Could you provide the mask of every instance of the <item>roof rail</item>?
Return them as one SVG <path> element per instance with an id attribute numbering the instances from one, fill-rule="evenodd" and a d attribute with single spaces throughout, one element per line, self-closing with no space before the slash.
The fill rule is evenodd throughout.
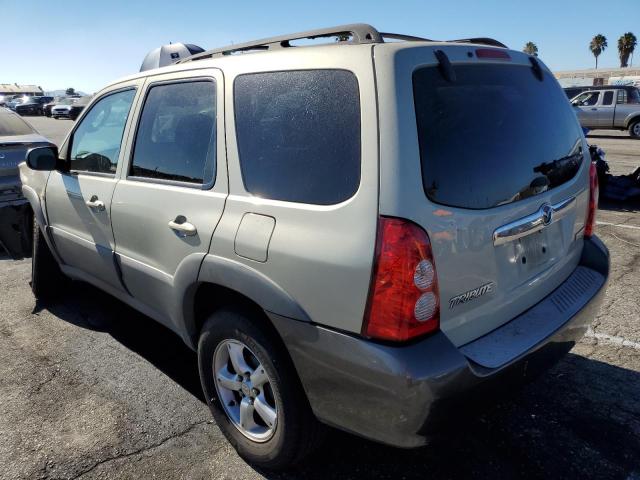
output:
<path id="1" fill-rule="evenodd" d="M 348 35 L 351 37 L 348 42 L 352 44 L 383 43 L 383 36 L 373 27 L 367 24 L 350 24 L 340 26 L 313 30 L 267 38 L 228 46 L 205 51 L 181 60 L 176 63 L 182 63 L 197 60 L 209 58 L 216 56 L 229 55 L 238 52 L 257 50 L 268 50 L 274 48 L 285 48 L 293 46 L 289 43 L 294 40 L 311 39 Z"/>
<path id="2" fill-rule="evenodd" d="M 351 38 L 344 43 L 359 44 L 384 43 L 384 38 L 405 41 L 436 41 L 425 38 L 415 36 L 393 33 L 382 33 L 370 25 L 366 24 L 350 24 L 340 26 L 311 30 L 297 33 L 278 36 L 212 49 L 183 58 L 175 63 L 182 63 L 243 52 L 293 47 L 291 42 L 297 40 L 347 36 Z M 489 38 L 474 38 L 453 40 L 449 42 L 462 43 L 473 43 L 489 45 L 504 48 L 508 48 L 499 41 Z"/>
<path id="3" fill-rule="evenodd" d="M 476 38 L 460 39 L 453 40 L 449 40 L 449 42 L 458 43 L 464 43 L 481 44 L 498 47 L 503 48 L 509 48 L 504 44 L 494 39 L 486 37 L 480 37 Z"/>

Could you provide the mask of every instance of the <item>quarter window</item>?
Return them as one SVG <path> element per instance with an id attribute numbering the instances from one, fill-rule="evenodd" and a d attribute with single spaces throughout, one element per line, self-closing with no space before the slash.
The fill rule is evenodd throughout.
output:
<path id="1" fill-rule="evenodd" d="M 354 195 L 360 183 L 361 136 L 359 91 L 357 80 L 353 73 L 341 70 L 310 70 L 261 73 L 242 75 L 235 80 L 234 91 L 236 128 L 241 170 L 246 191 L 260 197 L 293 202 L 325 205 L 339 203 Z"/>
<path id="2" fill-rule="evenodd" d="M 212 185 L 215 175 L 216 115 L 216 89 L 214 80 L 203 80 L 178 83 L 156 85 L 150 88 L 142 112 L 136 138 L 130 175 L 134 176 L 204 185 Z"/>
<path id="3" fill-rule="evenodd" d="M 621 89 L 617 91 L 617 104 L 626 104 L 627 102 L 627 93 L 625 90 Z"/>
<path id="4" fill-rule="evenodd" d="M 136 91 L 132 89 L 111 94 L 97 101 L 83 118 L 73 134 L 70 153 L 70 170 L 114 174 L 116 170 L 124 130 L 127 119 Z"/>

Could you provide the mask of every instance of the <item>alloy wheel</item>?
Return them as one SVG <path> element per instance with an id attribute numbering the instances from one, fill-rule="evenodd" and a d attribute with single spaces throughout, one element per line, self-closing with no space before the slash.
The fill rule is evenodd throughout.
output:
<path id="1" fill-rule="evenodd" d="M 234 339 L 229 339 L 221 341 L 215 351 L 213 361 L 213 374 L 217 393 L 224 410 L 230 420 L 241 433 L 251 440 L 258 442 L 265 442 L 273 436 L 277 427 L 278 411 L 272 387 L 272 382 L 264 367 L 253 352 L 243 343 Z"/>

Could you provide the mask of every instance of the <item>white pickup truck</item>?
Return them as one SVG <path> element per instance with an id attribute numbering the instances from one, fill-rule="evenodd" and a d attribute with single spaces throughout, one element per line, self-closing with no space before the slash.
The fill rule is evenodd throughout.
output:
<path id="1" fill-rule="evenodd" d="M 640 138 L 640 91 L 637 87 L 627 86 L 605 86 L 586 91 L 573 98 L 571 102 L 576 110 L 581 126 L 591 129 L 605 129 L 628 130 L 630 135 L 635 138 Z"/>

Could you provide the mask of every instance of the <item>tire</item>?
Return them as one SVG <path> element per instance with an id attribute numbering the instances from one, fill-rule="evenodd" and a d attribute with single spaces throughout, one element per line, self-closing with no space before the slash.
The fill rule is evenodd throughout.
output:
<path id="1" fill-rule="evenodd" d="M 632 138 L 639 139 L 640 139 L 640 120 L 635 120 L 629 127 L 629 134 Z"/>
<path id="2" fill-rule="evenodd" d="M 31 282 L 31 288 L 34 295 L 37 300 L 48 301 L 55 299 L 63 291 L 64 287 L 67 283 L 67 278 L 61 271 L 49 248 L 37 222 L 33 220 L 33 238 Z"/>
<path id="3" fill-rule="evenodd" d="M 198 345 L 198 359 L 201 384 L 210 409 L 220 429 L 242 458 L 255 466 L 271 470 L 281 470 L 300 465 L 319 447 L 324 437 L 324 428 L 317 420 L 313 414 L 294 367 L 278 336 L 263 324 L 258 314 L 238 309 L 221 309 L 212 314 L 203 326 Z M 231 353 L 240 349 L 243 353 L 244 366 L 255 373 L 260 371 L 266 374 L 266 382 L 260 384 L 258 378 L 253 384 L 247 375 L 243 382 L 238 382 Z M 251 413 L 243 418 L 253 425 L 251 432 L 241 426 L 243 416 L 233 418 L 234 411 L 239 411 L 246 402 L 251 405 Z M 241 383 L 244 387 L 237 389 L 228 389 L 221 386 L 222 375 L 232 378 L 233 383 Z M 268 406 L 273 416 L 263 415 L 264 408 L 252 407 L 259 404 Z M 262 385 L 253 389 L 252 385 Z M 274 419 L 269 426 L 269 418 Z"/>

